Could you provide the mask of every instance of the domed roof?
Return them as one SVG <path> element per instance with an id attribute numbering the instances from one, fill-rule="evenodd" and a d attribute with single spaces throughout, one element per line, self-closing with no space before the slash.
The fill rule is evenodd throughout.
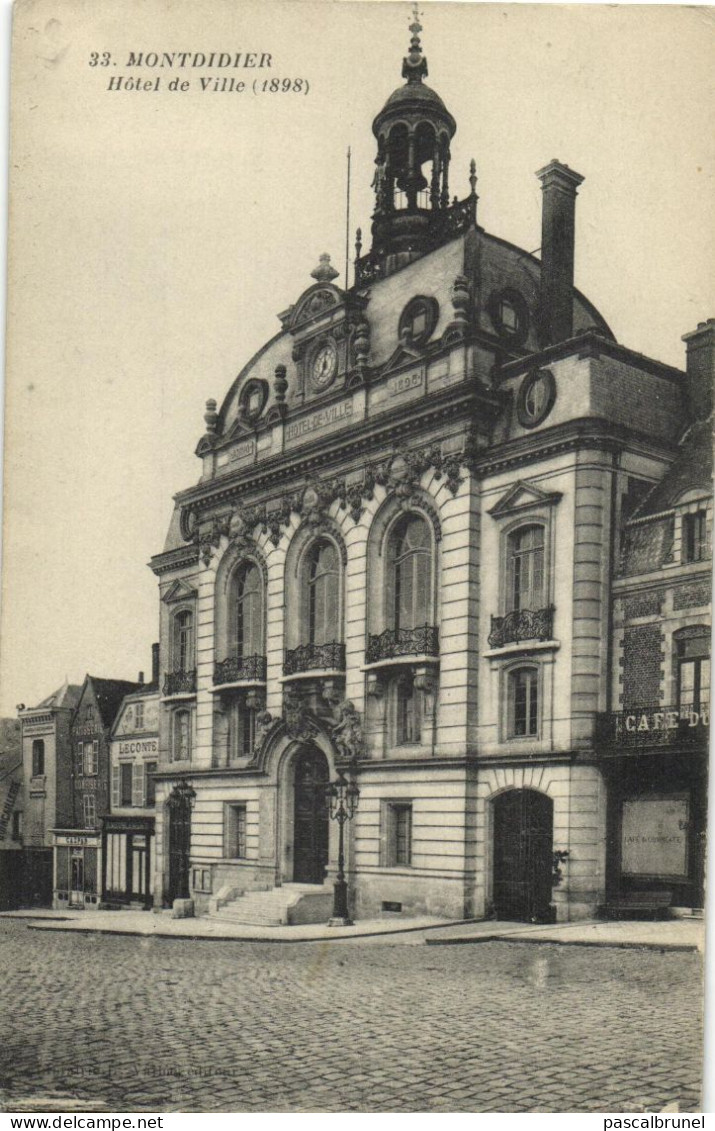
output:
<path id="1" fill-rule="evenodd" d="M 402 75 L 407 81 L 405 85 L 396 89 L 390 96 L 373 122 L 373 131 L 378 137 L 380 125 L 385 118 L 389 119 L 405 111 L 416 113 L 431 113 L 439 117 L 453 135 L 456 129 L 456 123 L 440 96 L 422 80 L 428 75 L 427 61 L 423 54 L 419 34 L 422 29 L 415 10 L 414 20 L 410 27 L 412 34 L 408 55 L 403 59 Z"/>
<path id="2" fill-rule="evenodd" d="M 445 113 L 448 113 L 441 97 L 431 88 L 422 82 L 409 82 L 394 91 L 387 100 L 382 112 L 392 106 L 399 105 L 409 101 L 421 102 L 434 104 Z"/>

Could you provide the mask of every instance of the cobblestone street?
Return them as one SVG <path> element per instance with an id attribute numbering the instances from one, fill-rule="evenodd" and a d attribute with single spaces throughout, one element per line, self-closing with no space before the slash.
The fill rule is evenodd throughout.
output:
<path id="1" fill-rule="evenodd" d="M 696 954 L 494 942 L 436 948 L 385 941 L 292 945 L 77 935 L 32 931 L 21 921 L 0 920 L 0 937 L 6 986 L 0 1058 L 4 1110 L 28 1111 L 546 1111 L 658 1111 L 672 1102 L 688 1113 L 699 1105 L 701 964 Z"/>

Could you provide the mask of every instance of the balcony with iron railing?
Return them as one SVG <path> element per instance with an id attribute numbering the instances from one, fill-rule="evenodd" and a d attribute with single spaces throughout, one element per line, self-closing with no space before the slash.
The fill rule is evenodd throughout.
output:
<path id="1" fill-rule="evenodd" d="M 610 757 L 662 748 L 700 747 L 707 751 L 709 736 L 709 704 L 694 705 L 686 704 L 667 706 L 651 704 L 620 711 L 598 714 L 596 724 L 596 748 L 604 756 Z"/>
<path id="2" fill-rule="evenodd" d="M 164 697 L 183 695 L 192 695 L 196 693 L 196 669 L 191 670 L 179 670 L 165 674 L 162 693 Z"/>
<path id="3" fill-rule="evenodd" d="M 252 685 L 265 683 L 267 674 L 267 662 L 265 656 L 254 654 L 255 655 L 229 657 L 222 661 L 217 661 L 214 666 L 213 682 L 215 686 L 231 684 Z"/>
<path id="4" fill-rule="evenodd" d="M 488 637 L 488 646 L 492 649 L 502 648 L 512 644 L 530 641 L 541 642 L 553 640 L 553 623 L 555 607 L 552 605 L 539 610 L 520 609 L 511 611 L 503 616 L 491 616 L 491 630 Z"/>
<path id="5" fill-rule="evenodd" d="M 345 671 L 345 646 L 341 641 L 322 644 L 307 643 L 286 651 L 283 669 L 285 677 L 315 672 L 328 673 L 341 673 Z"/>
<path id="6" fill-rule="evenodd" d="M 412 659 L 422 657 L 439 657 L 439 630 L 437 626 L 426 624 L 415 628 L 386 629 L 382 633 L 369 635 L 365 658 L 368 665 L 401 658 Z"/>

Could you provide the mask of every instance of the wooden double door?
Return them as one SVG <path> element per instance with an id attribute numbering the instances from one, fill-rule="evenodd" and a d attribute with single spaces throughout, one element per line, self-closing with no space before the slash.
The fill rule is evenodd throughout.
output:
<path id="1" fill-rule="evenodd" d="M 294 824 L 293 881 L 298 882 L 320 884 L 324 883 L 329 851 L 329 815 L 326 791 L 329 781 L 329 768 L 325 756 L 314 747 L 306 747 L 297 754 L 295 765 L 294 796 Z"/>
<path id="2" fill-rule="evenodd" d="M 493 899 L 497 918 L 530 922 L 549 921 L 553 879 L 553 803 L 547 796 L 534 790 L 513 789 L 500 794 L 493 803 L 494 827 L 494 852 Z"/>

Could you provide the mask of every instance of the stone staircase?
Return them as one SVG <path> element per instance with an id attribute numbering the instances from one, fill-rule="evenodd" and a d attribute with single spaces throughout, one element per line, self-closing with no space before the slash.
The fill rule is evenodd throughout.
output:
<path id="1" fill-rule="evenodd" d="M 219 899 L 210 907 L 209 918 L 215 921 L 265 927 L 326 922 L 332 912 L 333 888 L 312 884 L 289 883 L 276 888 L 245 892 L 226 901 Z"/>

